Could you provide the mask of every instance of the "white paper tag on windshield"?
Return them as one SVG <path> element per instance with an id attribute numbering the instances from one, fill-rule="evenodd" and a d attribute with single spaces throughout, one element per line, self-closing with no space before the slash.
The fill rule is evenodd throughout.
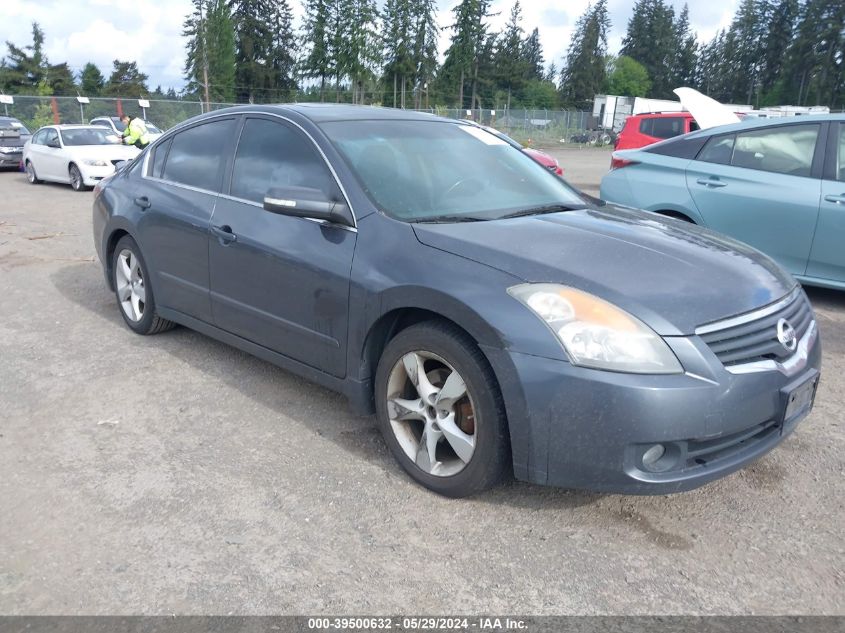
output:
<path id="1" fill-rule="evenodd" d="M 474 137 L 489 145 L 508 145 L 505 141 L 490 133 L 482 129 L 469 125 L 460 125 L 459 128 Z"/>

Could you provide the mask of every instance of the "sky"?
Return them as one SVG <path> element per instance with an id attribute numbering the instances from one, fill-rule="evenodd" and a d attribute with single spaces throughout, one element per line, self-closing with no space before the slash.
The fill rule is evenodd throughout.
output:
<path id="1" fill-rule="evenodd" d="M 31 44 L 31 22 L 38 21 L 45 34 L 45 52 L 51 63 L 67 62 L 76 73 L 89 61 L 95 62 L 106 77 L 111 73 L 112 60 L 137 61 L 141 70 L 149 76 L 148 86 L 181 89 L 185 82 L 183 76 L 185 38 L 181 34 L 183 21 L 192 8 L 189 0 L 0 0 L 0 42 L 10 41 L 19 46 Z M 591 0 L 522 0 L 524 30 L 529 32 L 538 26 L 547 66 L 552 61 L 560 68 L 576 22 Z M 709 41 L 718 30 L 729 25 L 739 0 L 689 1 L 691 24 L 701 41 Z M 615 53 L 620 47 L 635 0 L 608 0 L 612 25 L 609 41 L 610 52 Z M 514 0 L 494 0 L 491 10 L 499 14 L 490 20 L 492 29 L 499 30 L 507 20 Z M 451 8 L 458 4 L 458 0 L 439 0 L 438 21 L 443 28 L 452 24 Z M 297 27 L 303 15 L 301 0 L 290 0 Z M 441 54 L 448 45 L 448 31 L 441 36 Z M 679 12 L 685 0 L 668 0 Z M 6 52 L 2 46 L 0 56 Z"/>

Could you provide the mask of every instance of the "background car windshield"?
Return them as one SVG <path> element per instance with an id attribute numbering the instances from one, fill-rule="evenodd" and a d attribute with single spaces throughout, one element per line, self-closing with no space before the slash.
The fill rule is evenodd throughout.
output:
<path id="1" fill-rule="evenodd" d="M 163 132 L 158 127 L 149 122 L 145 122 L 145 128 L 146 126 L 148 132 L 151 133 L 156 134 L 160 134 Z"/>
<path id="2" fill-rule="evenodd" d="M 0 130 L 5 131 L 16 131 L 20 134 L 25 135 L 29 135 L 30 133 L 28 129 L 20 122 L 15 120 L 4 119 L 6 120 L 0 120 Z"/>
<path id="3" fill-rule="evenodd" d="M 107 130 L 94 128 L 80 128 L 80 129 L 61 130 L 62 139 L 65 146 L 110 145 L 114 143 L 108 139 L 109 133 Z"/>
<path id="4" fill-rule="evenodd" d="M 347 161 L 373 202 L 388 215 L 404 221 L 423 221 L 441 216 L 467 216 L 484 219 L 495 219 L 514 212 L 552 205 L 583 206 L 586 202 L 559 178 L 501 139 L 477 127 L 437 121 L 373 121 L 326 122 L 321 126 Z"/>

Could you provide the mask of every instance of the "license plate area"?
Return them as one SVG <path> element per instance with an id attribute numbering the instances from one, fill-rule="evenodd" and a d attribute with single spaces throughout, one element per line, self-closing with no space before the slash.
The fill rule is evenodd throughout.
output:
<path id="1" fill-rule="evenodd" d="M 784 403 L 782 425 L 784 432 L 789 431 L 796 423 L 802 419 L 812 410 L 819 380 L 819 371 L 814 371 L 812 375 L 797 384 L 790 385 L 781 390 L 782 402 Z"/>

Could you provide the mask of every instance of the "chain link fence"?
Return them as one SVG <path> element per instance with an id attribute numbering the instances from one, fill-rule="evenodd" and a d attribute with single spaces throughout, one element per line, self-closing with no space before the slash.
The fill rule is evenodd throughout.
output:
<path id="1" fill-rule="evenodd" d="M 18 118 L 32 131 L 44 125 L 63 123 L 71 124 L 86 123 L 98 116 L 117 116 L 125 112 L 146 118 L 164 131 L 187 119 L 210 110 L 225 108 L 237 104 L 213 103 L 207 107 L 203 102 L 179 99 L 160 100 L 148 99 L 149 107 L 141 108 L 137 99 L 98 98 L 92 97 L 83 105 L 74 97 L 49 97 L 14 95 L 12 104 L 1 106 L 0 113 Z M 567 143 L 605 144 L 610 142 L 610 137 L 595 128 L 596 121 L 590 112 L 537 109 L 461 109 L 437 107 L 418 111 L 455 119 L 470 119 L 482 125 L 490 126 L 507 134 L 524 145 L 545 146 Z"/>

